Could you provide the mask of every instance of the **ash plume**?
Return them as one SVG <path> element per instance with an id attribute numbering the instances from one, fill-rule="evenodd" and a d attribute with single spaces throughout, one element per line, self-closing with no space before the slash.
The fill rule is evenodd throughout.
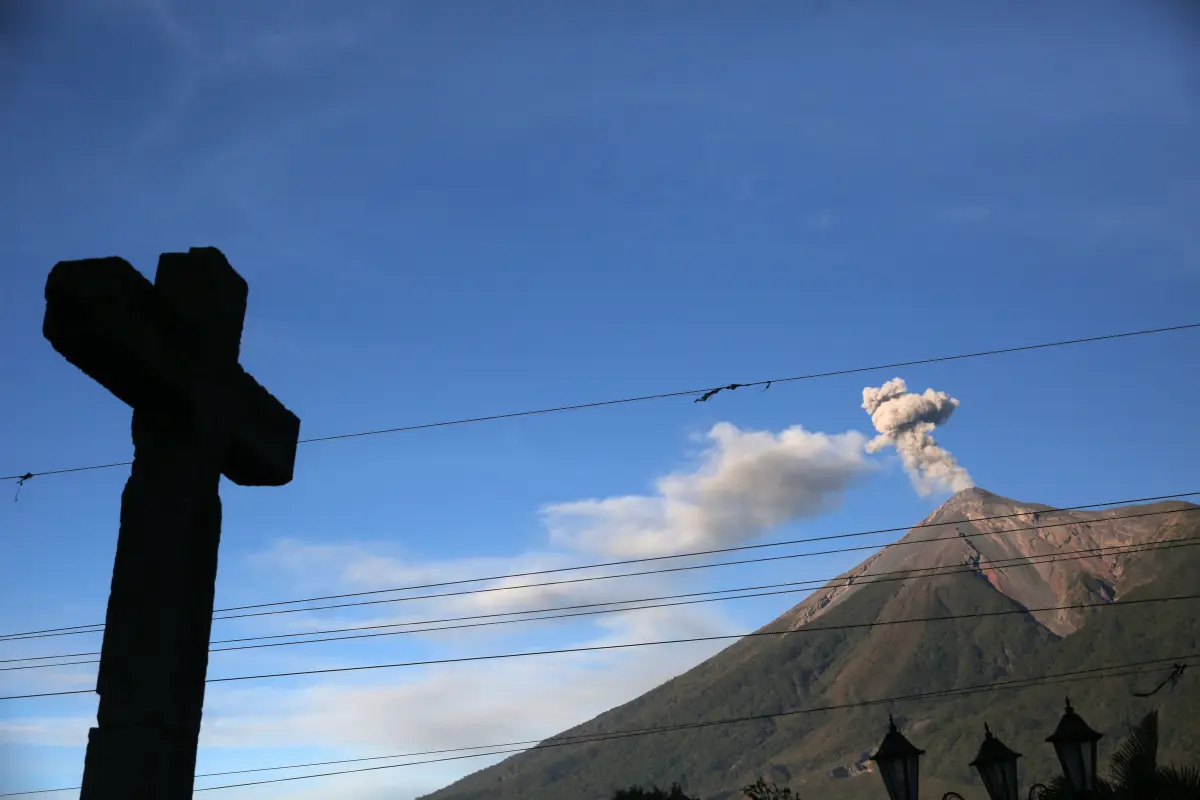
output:
<path id="1" fill-rule="evenodd" d="M 910 393 L 903 378 L 894 378 L 881 386 L 864 388 L 862 406 L 870 416 L 878 435 L 866 445 L 867 452 L 876 453 L 888 446 L 894 446 L 901 457 L 905 469 L 918 493 L 924 496 L 940 491 L 955 492 L 974 487 L 974 483 L 968 473 L 947 450 L 939 446 L 931 434 L 934 429 L 947 421 L 960 402 L 944 392 L 927 389 L 921 394 Z"/>
<path id="2" fill-rule="evenodd" d="M 847 492 L 872 467 L 864 454 L 865 437 L 856 431 L 830 435 L 793 426 L 778 432 L 742 430 L 724 421 L 713 426 L 706 436 L 709 443 L 698 465 L 659 477 L 653 493 L 580 500 L 544 506 L 542 513 L 553 541 L 579 551 L 619 558 L 666 555 L 740 544 L 780 524 L 816 517 L 839 506 Z"/>

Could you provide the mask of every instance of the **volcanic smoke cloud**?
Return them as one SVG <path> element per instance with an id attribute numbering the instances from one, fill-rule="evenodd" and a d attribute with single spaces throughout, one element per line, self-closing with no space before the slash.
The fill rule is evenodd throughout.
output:
<path id="1" fill-rule="evenodd" d="M 695 550 L 736 546 L 780 524 L 817 517 L 837 507 L 847 493 L 872 466 L 864 454 L 866 437 L 856 430 L 834 435 L 808 431 L 797 425 L 778 431 L 744 431 L 727 422 L 717 423 L 706 435 L 709 444 L 695 468 L 669 474 L 657 479 L 654 493 L 572 501 L 543 507 L 542 514 L 553 541 L 577 551 L 619 558 L 670 555 Z"/>
<path id="2" fill-rule="evenodd" d="M 868 387 L 863 389 L 863 407 L 871 417 L 878 435 L 866 445 L 867 452 L 876 453 L 890 445 L 896 448 L 915 488 L 923 497 L 938 491 L 956 492 L 973 487 L 974 483 L 966 470 L 958 464 L 950 453 L 938 445 L 930 433 L 948 420 L 960 402 L 943 392 L 928 389 L 922 394 L 909 393 L 904 379 L 894 378 L 878 388 Z"/>

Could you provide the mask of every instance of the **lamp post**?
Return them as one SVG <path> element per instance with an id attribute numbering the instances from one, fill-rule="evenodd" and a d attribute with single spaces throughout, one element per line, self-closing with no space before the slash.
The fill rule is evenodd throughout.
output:
<path id="1" fill-rule="evenodd" d="M 1097 744 L 1103 735 L 1094 730 L 1075 712 L 1067 698 L 1064 714 L 1055 731 L 1047 740 L 1054 747 L 1064 775 L 1076 795 L 1082 798 L 1094 797 L 1097 774 Z"/>
<path id="2" fill-rule="evenodd" d="M 977 770 L 990 800 L 1018 800 L 1017 762 L 1021 755 L 1007 747 L 991 733 L 990 728 L 985 724 L 985 740 L 981 745 L 975 760 L 969 765 Z"/>
<path id="3" fill-rule="evenodd" d="M 1028 800 L 1043 800 L 1047 791 L 1047 787 L 1042 784 L 1038 783 L 1031 786 L 1028 795 Z M 962 796 L 955 792 L 951 791 L 944 794 L 942 800 L 965 800 Z"/>
<path id="4" fill-rule="evenodd" d="M 1007 747 L 991 733 L 989 728 L 985 723 L 985 740 L 981 745 L 976 758 L 969 764 L 978 772 L 990 800 L 1019 800 L 1019 785 L 1017 779 L 1017 761 L 1022 755 Z M 1028 800 L 1037 800 L 1045 795 L 1046 787 L 1038 782 L 1029 788 Z M 958 793 L 948 792 L 943 796 L 943 800 L 965 800 Z"/>
<path id="5" fill-rule="evenodd" d="M 916 748 L 898 731 L 893 719 L 889 714 L 889 730 L 876 753 L 869 758 L 879 765 L 880 772 L 890 800 L 918 800 L 919 772 L 919 758 L 925 751 Z"/>
<path id="6" fill-rule="evenodd" d="M 1064 714 L 1055 731 L 1046 741 L 1053 745 L 1064 775 L 1074 795 L 1081 800 L 1092 800 L 1096 797 L 1098 741 L 1104 736 L 1089 727 L 1074 710 L 1068 697 Z M 893 719 L 889 714 L 889 730 L 877 752 L 869 758 L 878 764 L 890 800 L 918 800 L 919 758 L 926 752 L 917 748 L 898 731 Z M 1023 756 L 1009 748 L 996 738 L 985 723 L 985 737 L 976 757 L 970 764 L 978 773 L 990 800 L 1019 800 L 1019 786 L 1017 778 L 1017 760 Z M 1029 789 L 1028 800 L 1042 800 L 1048 792 L 1047 786 L 1036 782 Z M 957 792 L 946 792 L 941 800 L 965 800 Z"/>

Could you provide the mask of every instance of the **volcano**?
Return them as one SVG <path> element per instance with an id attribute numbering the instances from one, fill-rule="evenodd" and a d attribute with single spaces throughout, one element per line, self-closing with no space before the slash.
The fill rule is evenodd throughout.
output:
<path id="1" fill-rule="evenodd" d="M 694 668 L 637 698 L 549 740 L 759 716 L 747 721 L 527 750 L 429 795 L 427 800 L 608 800 L 619 787 L 680 784 L 689 795 L 715 800 L 741 800 L 739 788 L 764 777 L 808 800 L 865 800 L 885 796 L 868 757 L 885 734 L 889 712 L 908 738 L 927 752 L 922 761 L 922 795 L 936 797 L 948 790 L 985 796 L 968 764 L 976 754 L 986 723 L 1011 747 L 1026 754 L 1021 760 L 1022 784 L 1048 780 L 1057 770 L 1052 749 L 1044 741 L 1060 717 L 1065 691 L 1110 748 L 1145 711 L 1161 706 L 1161 758 L 1191 762 L 1200 742 L 1200 692 L 1186 688 L 1145 698 L 1134 694 L 1156 684 L 1171 670 L 1168 662 L 1139 673 L 1061 684 L 1052 681 L 933 699 L 912 699 L 859 707 L 857 703 L 1066 673 L 1200 652 L 1200 601 L 1118 604 L 1122 601 L 1200 593 L 1200 519 L 1200 506 L 1175 501 L 1094 511 L 1062 510 L 973 488 L 957 493 L 913 529 L 760 629 L 761 634 L 809 628 L 805 635 L 758 635 L 740 640 Z M 973 614 L 982 616 L 894 625 L 889 621 Z M 1085 604 L 1091 608 L 1042 609 Z"/>

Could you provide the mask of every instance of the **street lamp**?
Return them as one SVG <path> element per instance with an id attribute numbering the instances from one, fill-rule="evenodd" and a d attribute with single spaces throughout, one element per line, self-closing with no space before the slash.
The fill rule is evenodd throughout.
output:
<path id="1" fill-rule="evenodd" d="M 989 728 L 985 723 L 985 739 L 980 748 L 976 759 L 969 764 L 977 770 L 990 800 L 1019 800 L 1019 786 L 1017 780 L 1017 760 L 1022 756 L 1006 746 L 990 732 Z M 1028 795 L 1029 800 L 1037 800 L 1045 795 L 1046 787 L 1041 784 L 1035 784 L 1030 787 Z M 943 796 L 943 800 L 963 800 L 962 796 L 955 792 L 948 792 Z"/>
<path id="2" fill-rule="evenodd" d="M 869 758 L 878 764 L 890 800 L 918 800 L 919 760 L 925 751 L 915 748 L 897 729 L 893 719 L 889 714 L 889 730 L 876 753 Z"/>
<path id="3" fill-rule="evenodd" d="M 1028 794 L 1028 800 L 1044 800 L 1047 792 L 1047 787 L 1042 784 L 1038 783 L 1032 785 Z M 961 795 L 956 792 L 951 791 L 944 794 L 942 800 L 965 800 Z"/>
<path id="4" fill-rule="evenodd" d="M 1013 751 L 996 738 L 985 723 L 985 739 L 981 746 L 975 759 L 969 765 L 977 770 L 990 800 L 1018 800 L 1017 761 L 1022 755 Z"/>
<path id="5" fill-rule="evenodd" d="M 1095 790 L 1097 774 L 1097 744 L 1103 735 L 1094 730 L 1075 712 L 1067 697 L 1065 712 L 1054 733 L 1047 739 L 1054 747 L 1064 774 L 1073 791 L 1083 797 L 1092 796 Z"/>

